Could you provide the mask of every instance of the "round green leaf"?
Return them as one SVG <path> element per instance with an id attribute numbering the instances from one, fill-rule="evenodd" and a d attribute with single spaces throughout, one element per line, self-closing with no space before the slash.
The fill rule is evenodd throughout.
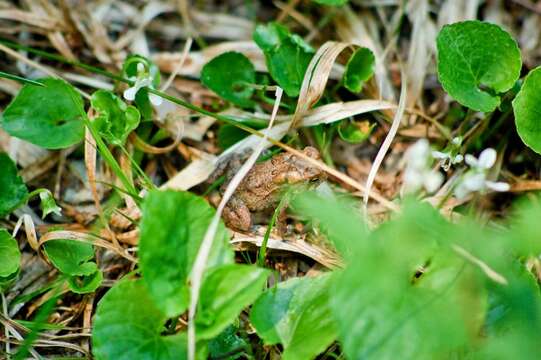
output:
<path id="1" fill-rule="evenodd" d="M 530 72 L 526 77 L 522 86 L 519 92 L 513 101 L 513 109 L 517 131 L 520 137 L 525 144 L 537 153 L 541 154 L 541 119 L 539 115 L 541 112 L 541 66 Z"/>
<path id="2" fill-rule="evenodd" d="M 0 210 L 0 218 L 10 213 L 24 202 L 28 194 L 27 188 L 22 179 L 18 174 L 16 165 L 9 157 L 6 153 L 0 153 Z"/>
<path id="3" fill-rule="evenodd" d="M 375 57 L 371 50 L 367 48 L 360 48 L 355 51 L 348 61 L 343 77 L 344 86 L 350 91 L 354 93 L 359 93 L 362 89 L 364 83 L 370 79 L 374 73 L 375 63 Z"/>
<path id="4" fill-rule="evenodd" d="M 315 52 L 302 38 L 295 34 L 291 34 L 287 28 L 280 24 L 276 23 L 270 23 L 266 25 L 258 25 L 253 35 L 253 39 L 265 55 L 267 67 L 271 76 L 285 92 L 288 96 L 295 97 L 299 95 L 300 89 L 308 66 Z"/>
<path id="5" fill-rule="evenodd" d="M 21 255 L 18 246 L 17 241 L 10 235 L 8 231 L 4 229 L 0 229 L 0 278 L 5 278 L 17 272 L 19 268 Z"/>
<path id="6" fill-rule="evenodd" d="M 107 292 L 98 305 L 94 319 L 92 335 L 93 353 L 96 359 L 134 360 L 145 359 L 166 360 L 171 359 L 185 359 L 187 340 L 185 334 L 179 334 L 168 336 L 161 336 L 167 318 L 152 301 L 142 280 L 129 280 L 123 279 Z"/>
<path id="7" fill-rule="evenodd" d="M 85 116 L 83 102 L 80 96 L 72 86 L 64 81 L 57 79 L 46 78 L 39 81 L 46 86 L 25 85 L 4 112 L 0 123 L 3 129 L 11 135 L 48 149 L 57 149 L 66 148 L 81 141 L 84 135 L 84 127 L 83 116 Z"/>
<path id="8" fill-rule="evenodd" d="M 64 240 L 60 239 L 48 241 L 44 245 L 44 251 L 48 258 L 55 267 L 63 273 L 67 275 L 76 276 L 90 275 L 97 271 L 97 265 L 93 262 L 89 262 L 94 256 L 94 251 L 92 245 L 87 243 L 71 240 Z"/>
<path id="9" fill-rule="evenodd" d="M 204 199 L 189 192 L 165 191 L 152 191 L 146 196 L 143 206 L 143 213 L 139 246 L 140 266 L 151 297 L 167 316 L 173 317 L 180 314 L 186 310 L 188 303 L 188 288 L 187 281 L 200 245 L 213 216 L 216 212 Z M 220 222 L 208 264 L 209 267 L 233 262 L 233 252 L 229 249 L 228 240 L 229 236 L 222 222 Z"/>
<path id="10" fill-rule="evenodd" d="M 337 338 L 337 327 L 332 316 L 329 301 L 330 276 L 326 275 L 315 278 L 296 278 L 278 284 L 277 288 L 269 289 L 257 300 L 252 309 L 250 318 L 259 335 L 266 344 L 282 344 L 284 348 L 283 359 L 312 359 L 322 352 Z"/>
<path id="11" fill-rule="evenodd" d="M 254 104 L 250 99 L 255 89 L 247 85 L 255 83 L 255 68 L 249 59 L 243 54 L 236 52 L 226 52 L 210 60 L 203 68 L 201 74 L 201 82 L 207 87 L 224 99 L 238 106 L 248 107 Z"/>
<path id="12" fill-rule="evenodd" d="M 492 112 L 500 103 L 500 97 L 497 95 L 510 89 L 519 77 L 521 68 L 521 61 L 520 52 L 514 39 L 506 32 L 496 25 L 478 21 L 466 21 L 444 26 L 437 37 L 438 63 L 438 77 L 444 89 L 461 104 L 477 111 Z"/>
<path id="13" fill-rule="evenodd" d="M 123 145 L 127 137 L 132 131 L 136 129 L 139 124 L 140 118 L 140 114 L 136 107 L 126 105 L 122 100 L 110 91 L 98 90 L 92 95 L 91 102 L 92 107 L 97 111 L 97 116 L 94 121 L 97 129 L 104 138 L 110 143 L 114 145 Z"/>

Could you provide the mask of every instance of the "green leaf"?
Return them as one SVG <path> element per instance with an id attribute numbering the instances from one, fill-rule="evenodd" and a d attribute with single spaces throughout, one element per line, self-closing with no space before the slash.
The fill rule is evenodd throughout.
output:
<path id="1" fill-rule="evenodd" d="M 509 251 L 512 251 L 514 255 L 522 257 L 537 257 L 541 252 L 541 239 L 538 234 L 538 224 L 541 217 L 541 208 L 540 197 L 535 197 L 521 199 L 514 207 L 514 211 L 509 217 L 509 230 L 504 238 L 505 242 L 498 247 L 504 248 Z"/>
<path id="2" fill-rule="evenodd" d="M 269 273 L 267 270 L 252 266 L 233 264 L 221 266 L 213 270 L 205 279 L 201 291 L 196 321 L 198 340 L 210 339 L 218 335 L 237 318 L 241 311 L 256 300 L 262 291 Z"/>
<path id="3" fill-rule="evenodd" d="M 15 164 L 6 153 L 0 152 L 0 177 L 0 217 L 7 215 L 21 205 L 26 199 L 28 195 L 28 190 L 22 179 L 18 174 L 17 168 Z"/>
<path id="4" fill-rule="evenodd" d="M 348 62 L 343 77 L 344 86 L 350 91 L 354 93 L 359 93 L 362 89 L 364 83 L 370 79 L 374 73 L 375 63 L 375 57 L 371 50 L 367 48 L 359 48 L 353 53 Z"/>
<path id="5" fill-rule="evenodd" d="M 91 293 L 97 290 L 101 284 L 103 280 L 103 275 L 101 271 L 97 270 L 89 275 L 75 276 L 68 276 L 67 281 L 71 291 L 75 293 L 82 294 Z"/>
<path id="6" fill-rule="evenodd" d="M 85 116 L 83 102 L 80 95 L 76 91 L 73 86 L 62 80 L 47 78 L 39 80 L 46 86 L 25 85 L 5 110 L 0 123 L 3 129 L 11 135 L 47 149 L 62 149 L 78 143 L 83 139 L 84 133 L 83 115 Z"/>
<path id="7" fill-rule="evenodd" d="M 538 115 L 541 111 L 541 67 L 537 67 L 527 75 L 520 90 L 512 103 L 517 131 L 520 137 L 525 144 L 537 153 L 541 154 L 541 120 Z"/>
<path id="8" fill-rule="evenodd" d="M 302 38 L 295 34 L 291 34 L 286 27 L 277 23 L 270 23 L 266 25 L 258 25 L 253 35 L 253 39 L 265 55 L 267 67 L 271 76 L 286 93 L 288 96 L 295 97 L 299 95 L 301 85 L 307 68 L 315 52 Z"/>
<path id="9" fill-rule="evenodd" d="M 44 243 L 44 251 L 48 258 L 55 267 L 63 273 L 67 275 L 75 276 L 90 275 L 97 271 L 97 265 L 93 262 L 89 262 L 94 256 L 94 251 L 91 244 L 73 240 L 61 240 L 52 240 Z"/>
<path id="10" fill-rule="evenodd" d="M 333 6 L 340 6 L 345 4 L 349 1 L 347 0 L 312 0 L 315 2 L 319 4 Z"/>
<path id="11" fill-rule="evenodd" d="M 48 214 L 53 213 L 54 213 L 59 216 L 61 215 L 61 209 L 56 203 L 52 194 L 49 190 L 45 189 L 41 189 L 43 190 L 39 192 L 40 202 L 40 208 L 42 211 L 42 218 L 45 218 Z"/>
<path id="12" fill-rule="evenodd" d="M 500 103 L 499 94 L 509 90 L 520 76 L 521 62 L 520 52 L 514 39 L 506 32 L 496 25 L 478 21 L 466 21 L 444 26 L 437 37 L 438 61 L 438 77 L 444 89 L 461 104 L 477 111 L 492 112 Z"/>
<path id="13" fill-rule="evenodd" d="M 107 292 L 98 304 L 93 324 L 92 338 L 93 352 L 96 359 L 132 360 L 145 359 L 166 360 L 187 359 L 187 336 L 183 333 L 167 336 L 161 336 L 167 317 L 156 305 L 151 298 L 142 280 L 133 280 L 123 279 Z M 198 348 L 204 350 L 203 345 Z"/>
<path id="14" fill-rule="evenodd" d="M 259 336 L 263 338 L 265 344 L 269 345 L 281 343 L 284 348 L 283 359 L 312 359 L 322 352 L 335 340 L 337 333 L 337 326 L 332 316 L 329 301 L 329 295 L 331 275 L 324 275 L 316 278 L 307 277 L 291 279 L 285 282 L 280 283 L 276 288 L 267 290 L 256 302 L 253 307 L 250 318 Z"/>
<path id="15" fill-rule="evenodd" d="M 5 277 L 1 277 L 0 275 L 0 292 L 3 291 L 8 288 L 13 284 L 15 283 L 18 278 L 20 270 L 19 268 L 18 270 L 11 274 Z"/>
<path id="16" fill-rule="evenodd" d="M 364 358 L 395 359 L 397 354 L 406 359 L 419 358 L 448 358 L 455 351 L 469 348 L 474 342 L 482 327 L 486 305 L 486 295 L 476 269 L 448 247 L 448 234 L 452 234 L 451 225 L 444 221 L 436 211 L 426 204 L 409 204 L 404 207 L 400 217 L 383 225 L 358 247 L 355 258 L 343 272 L 337 274 L 331 294 L 332 309 L 339 327 L 341 344 L 348 358 L 355 359 Z"/>
<path id="17" fill-rule="evenodd" d="M 110 91 L 98 90 L 92 95 L 91 102 L 92 107 L 97 111 L 97 116 L 94 121 L 97 129 L 104 138 L 110 143 L 114 145 L 123 145 L 128 135 L 139 126 L 140 115 L 139 111 L 133 106 L 128 106 L 118 97 Z"/>
<path id="18" fill-rule="evenodd" d="M 345 141 L 350 143 L 357 144 L 364 142 L 370 135 L 376 124 L 375 123 L 371 124 L 367 121 L 356 122 L 348 121 L 342 121 L 338 127 L 338 133 L 341 139 Z"/>
<path id="19" fill-rule="evenodd" d="M 21 256 L 18 246 L 17 241 L 10 235 L 8 231 L 4 229 L 0 229 L 0 281 L 2 278 L 6 278 L 17 272 L 20 266 L 20 262 Z"/>
<path id="20" fill-rule="evenodd" d="M 237 326 L 231 325 L 226 328 L 222 333 L 215 338 L 209 341 L 208 345 L 209 355 L 211 359 L 216 359 L 221 358 L 231 360 L 235 360 L 241 358 L 246 358 L 243 356 L 244 350 L 250 349 L 250 344 L 243 338 L 237 335 Z"/>
<path id="21" fill-rule="evenodd" d="M 201 72 L 201 82 L 207 87 L 224 99 L 236 105 L 243 107 L 248 107 L 253 106 L 254 102 L 250 100 L 254 92 L 254 88 L 247 85 L 255 83 L 255 68 L 249 59 L 243 54 L 236 52 L 226 52 L 214 58 L 205 64 Z"/>
<path id="22" fill-rule="evenodd" d="M 486 334 L 484 343 L 480 347 L 479 351 L 474 354 L 473 359 L 488 359 L 503 360 L 512 358 L 523 359 L 535 359 L 541 355 L 537 336 L 531 334 L 539 334 L 541 330 L 541 295 L 537 280 L 520 262 L 516 261 L 506 268 L 512 270 L 506 274 L 509 284 L 505 286 L 492 286 L 490 290 L 491 300 L 490 308 L 484 330 Z"/>
<path id="23" fill-rule="evenodd" d="M 350 199 L 338 198 L 335 194 L 325 195 L 319 194 L 314 191 L 310 191 L 297 194 L 291 201 L 291 207 L 297 214 L 310 220 L 321 228 L 322 231 L 337 248 L 341 255 L 348 260 L 354 255 L 356 247 L 368 237 L 368 229 L 361 216 L 361 212 L 357 204 Z"/>
<path id="24" fill-rule="evenodd" d="M 140 266 L 151 297 L 167 316 L 171 317 L 180 314 L 186 310 L 188 303 L 188 290 L 187 281 L 200 245 L 213 216 L 216 212 L 204 199 L 189 192 L 163 191 L 150 191 L 144 201 L 139 248 Z M 228 244 L 229 236 L 222 222 L 220 222 L 208 264 L 209 267 L 233 262 L 233 254 Z"/>

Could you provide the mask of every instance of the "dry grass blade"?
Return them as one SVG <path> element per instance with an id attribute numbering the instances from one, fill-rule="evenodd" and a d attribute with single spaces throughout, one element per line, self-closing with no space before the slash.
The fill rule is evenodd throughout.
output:
<path id="1" fill-rule="evenodd" d="M 375 178 L 386 154 L 389 149 L 394 138 L 395 137 L 405 111 L 407 94 L 407 81 L 405 76 L 402 76 L 402 84 L 399 104 L 394 116 L 391 127 L 386 137 L 377 154 L 369 173 L 364 191 L 363 199 L 365 206 L 365 211 L 370 195 L 370 191 Z"/>
<path id="2" fill-rule="evenodd" d="M 163 85 L 160 90 L 164 92 L 168 89 L 171 84 L 176 76 L 178 75 L 183 66 L 185 62 L 192 45 L 192 37 L 188 38 L 185 44 L 179 61 L 176 65 L 175 69 L 174 70 L 170 75 L 167 80 Z"/>
<path id="3" fill-rule="evenodd" d="M 340 43 L 329 41 L 321 46 L 311 60 L 305 74 L 296 107 L 290 127 L 293 129 L 299 126 L 302 118 L 310 107 L 312 107 L 321 97 L 325 89 L 332 67 L 338 56 L 344 49 L 351 45 L 346 43 Z"/>
<path id="4" fill-rule="evenodd" d="M 291 252 L 301 254 L 310 258 L 330 269 L 340 268 L 343 264 L 340 258 L 334 253 L 324 248 L 299 239 L 292 241 L 288 241 L 272 237 L 269 237 L 267 244 L 268 249 Z M 256 246 L 261 247 L 265 237 L 258 235 L 247 235 L 242 233 L 234 232 L 233 238 L 230 243 L 241 249 L 243 244 L 248 243 Z"/>

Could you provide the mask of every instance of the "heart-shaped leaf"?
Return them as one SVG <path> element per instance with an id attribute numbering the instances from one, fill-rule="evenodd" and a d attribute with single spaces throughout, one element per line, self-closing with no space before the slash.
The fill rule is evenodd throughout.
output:
<path id="1" fill-rule="evenodd" d="M 210 223 L 215 211 L 204 199 L 189 192 L 163 191 L 152 191 L 146 196 L 143 206 L 139 252 L 141 269 L 151 297 L 167 316 L 172 317 L 180 314 L 186 310 L 188 303 L 188 290 L 187 281 L 200 245 L 204 235 Z M 233 262 L 233 254 L 229 247 L 228 242 L 229 237 L 224 225 L 220 222 L 208 264 L 209 268 L 218 265 Z"/>
<path id="2" fill-rule="evenodd" d="M 185 333 L 166 336 L 162 335 L 167 317 L 152 300 L 142 280 L 133 280 L 123 279 L 107 292 L 98 304 L 93 324 L 92 338 L 93 354 L 98 359 L 132 360 L 147 359 L 157 359 L 164 360 L 187 359 L 187 338 Z M 204 346 L 199 346 L 200 351 L 204 351 Z M 202 355 L 197 358 L 204 358 Z"/>
<path id="3" fill-rule="evenodd" d="M 210 60 L 203 68 L 201 72 L 201 82 L 207 87 L 224 99 L 236 105 L 243 107 L 253 106 L 254 102 L 250 100 L 255 88 L 249 86 L 255 83 L 255 68 L 249 59 L 243 54 L 236 52 L 226 52 Z"/>
<path id="4" fill-rule="evenodd" d="M 0 200 L 0 217 L 3 217 L 13 211 L 25 201 L 28 195 L 28 190 L 22 179 L 18 174 L 17 168 L 15 164 L 6 153 L 0 153 Z"/>
<path id="5" fill-rule="evenodd" d="M 89 262 L 94 256 L 94 251 L 92 245 L 87 243 L 71 240 L 64 240 L 60 239 L 45 242 L 44 247 L 45 253 L 53 265 L 64 274 L 75 276 L 89 275 L 94 273 L 97 269 L 97 265 L 93 262 Z"/>
<path id="6" fill-rule="evenodd" d="M 295 34 L 291 34 L 284 26 L 277 23 L 270 23 L 267 25 L 258 25 L 253 35 L 253 39 L 265 55 L 267 67 L 271 76 L 286 93 L 289 96 L 295 97 L 299 95 L 301 85 L 307 68 L 315 52 L 302 38 Z"/>
<path id="7" fill-rule="evenodd" d="M 46 86 L 38 86 L 26 84 L 4 111 L 0 123 L 3 129 L 11 135 L 47 149 L 59 149 L 66 148 L 81 141 L 84 135 L 84 124 L 83 120 L 85 113 L 82 99 L 73 86 L 62 80 L 47 78 L 39 81 Z"/>
<path id="8" fill-rule="evenodd" d="M 94 250 L 92 245 L 87 243 L 71 240 L 64 240 L 60 239 L 48 241 L 44 244 L 44 251 L 48 258 L 55 267 L 66 276 L 70 288 L 73 292 L 82 294 L 94 292 L 101 284 L 103 279 L 103 275 L 94 262 L 90 261 L 94 256 Z"/>
<path id="9" fill-rule="evenodd" d="M 284 348 L 282 359 L 312 359 L 322 352 L 337 338 L 337 326 L 332 316 L 329 301 L 329 295 L 331 276 L 325 275 L 315 278 L 306 277 L 293 279 L 281 283 L 275 288 L 269 289 L 257 300 L 252 309 L 251 320 L 259 336 L 263 338 L 266 344 L 282 344 Z"/>
<path id="10" fill-rule="evenodd" d="M 500 103 L 499 94 L 509 90 L 520 76 L 521 64 L 520 52 L 514 39 L 497 25 L 478 21 L 465 21 L 444 26 L 437 37 L 438 61 L 438 77 L 444 89 L 461 104 L 477 111 L 492 112 Z"/>
<path id="11" fill-rule="evenodd" d="M 98 115 L 94 120 L 96 128 L 105 139 L 110 143 L 114 145 L 123 145 L 128 135 L 139 126 L 140 115 L 139 111 L 133 106 L 128 106 L 119 98 L 111 92 L 103 90 L 98 90 L 92 95 L 91 102 L 92 107 L 96 110 Z"/>

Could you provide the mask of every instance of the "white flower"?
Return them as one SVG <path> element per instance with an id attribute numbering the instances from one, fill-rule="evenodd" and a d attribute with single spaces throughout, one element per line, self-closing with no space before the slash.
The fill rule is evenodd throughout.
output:
<path id="1" fill-rule="evenodd" d="M 465 162 L 470 166 L 470 170 L 465 173 L 455 189 L 455 196 L 460 199 L 462 199 L 474 192 L 483 192 L 487 190 L 499 191 L 500 192 L 509 190 L 509 184 L 502 182 L 496 182 L 487 180 L 488 172 L 496 162 L 497 154 L 495 150 L 491 148 L 487 148 L 480 154 L 479 158 L 475 158 L 473 155 L 467 154 L 465 157 Z"/>
<path id="2" fill-rule="evenodd" d="M 462 137 L 456 137 L 451 140 L 451 144 L 442 151 L 433 151 L 432 154 L 433 157 L 440 160 L 440 164 L 442 168 L 447 172 L 453 164 L 461 163 L 464 159 L 463 155 L 459 153 L 462 142 Z"/>
<path id="3" fill-rule="evenodd" d="M 124 98 L 129 101 L 133 101 L 138 91 L 142 88 L 147 87 L 153 89 L 152 80 L 151 74 L 147 72 L 144 65 L 141 63 L 137 63 L 137 77 L 130 77 L 129 80 L 134 81 L 134 85 L 125 90 L 123 94 Z M 162 104 L 162 98 L 152 93 L 149 93 L 149 100 L 153 105 L 158 106 Z"/>
<path id="4" fill-rule="evenodd" d="M 418 141 L 407 150 L 404 156 L 404 160 L 406 164 L 403 179 L 403 190 L 407 193 L 415 192 L 423 188 L 429 193 L 435 192 L 440 186 L 443 180 L 442 174 L 430 168 L 433 159 L 428 141 L 425 138 Z"/>

